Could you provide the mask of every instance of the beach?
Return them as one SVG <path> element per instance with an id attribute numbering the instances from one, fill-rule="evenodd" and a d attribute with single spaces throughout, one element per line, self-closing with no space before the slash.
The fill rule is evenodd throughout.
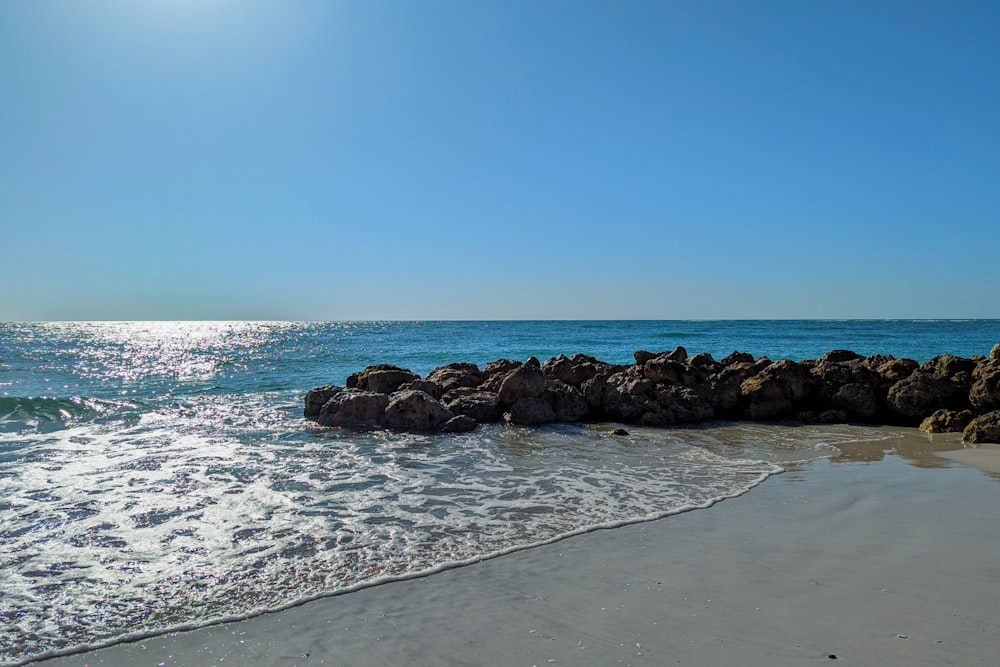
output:
<path id="1" fill-rule="evenodd" d="M 1000 648 L 1000 581 L 996 556 L 1000 549 L 1000 483 L 996 448 L 963 449 L 955 436 L 929 436 L 911 429 L 890 429 L 902 437 L 844 447 L 842 455 L 793 467 L 738 498 L 660 520 L 591 533 L 425 577 L 379 585 L 236 623 L 213 626 L 37 663 L 54 667 L 77 665 L 373 665 L 406 664 L 493 665 L 666 665 L 797 665 L 838 660 L 838 664 L 992 665 Z"/>

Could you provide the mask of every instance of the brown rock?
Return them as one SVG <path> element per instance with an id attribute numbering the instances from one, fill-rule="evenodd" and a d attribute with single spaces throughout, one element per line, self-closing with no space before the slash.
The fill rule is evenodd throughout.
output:
<path id="1" fill-rule="evenodd" d="M 482 371 L 483 380 L 479 387 L 481 389 L 494 392 L 498 392 L 501 384 L 508 373 L 517 368 L 523 365 L 520 361 L 504 359 L 499 359 L 487 364 Z"/>
<path id="2" fill-rule="evenodd" d="M 506 421 L 511 424 L 528 426 L 545 424 L 556 421 L 556 416 L 550 404 L 539 397 L 524 397 L 517 400 L 511 405 L 509 410 L 504 416 Z"/>
<path id="3" fill-rule="evenodd" d="M 457 415 L 445 423 L 441 428 L 441 433 L 462 433 L 469 432 L 475 429 L 477 425 L 476 420 L 466 415 Z"/>
<path id="4" fill-rule="evenodd" d="M 322 408 L 317 420 L 322 426 L 372 426 L 382 423 L 386 407 L 389 401 L 388 396 L 384 394 L 354 389 L 347 389 L 332 396 Z"/>
<path id="5" fill-rule="evenodd" d="M 590 413 L 590 407 L 586 399 L 580 390 L 557 379 L 546 379 L 546 388 L 541 397 L 548 402 L 552 408 L 557 421 L 564 422 L 575 422 L 583 420 Z"/>
<path id="6" fill-rule="evenodd" d="M 995 443 L 1000 444 L 1000 410 L 996 410 L 974 418 L 965 429 L 963 433 L 963 442 L 972 444 Z"/>
<path id="7" fill-rule="evenodd" d="M 440 430 L 443 425 L 455 416 L 452 412 L 427 393 L 415 390 L 406 390 L 392 394 L 386 407 L 383 424 L 388 428 L 402 431 L 425 432 L 435 432 Z"/>
<path id="8" fill-rule="evenodd" d="M 308 418 L 317 417 L 321 412 L 322 408 L 330 398 L 336 394 L 341 392 L 345 388 L 334 385 L 325 385 L 327 386 L 317 387 L 307 392 L 304 398 L 304 416 Z"/>
<path id="9" fill-rule="evenodd" d="M 447 393 L 441 399 L 443 404 L 456 415 L 466 415 L 481 423 L 491 423 L 500 418 L 500 404 L 499 397 L 496 393 L 470 388 L 458 388 Z"/>
<path id="10" fill-rule="evenodd" d="M 531 365 L 522 365 L 506 375 L 500 385 L 498 393 L 501 405 L 510 406 L 517 401 L 524 398 L 535 398 L 541 396 L 545 389 L 545 378 L 539 367 Z"/>
<path id="11" fill-rule="evenodd" d="M 978 364 L 973 372 L 973 381 L 969 394 L 970 403 L 980 414 L 1000 409 L 1000 360 L 991 358 Z"/>
<path id="12" fill-rule="evenodd" d="M 462 387 L 478 387 L 483 381 L 483 374 L 475 364 L 465 363 L 455 363 L 433 369 L 425 378 L 439 385 L 444 393 Z"/>
<path id="13" fill-rule="evenodd" d="M 440 400 L 444 392 L 442 388 L 433 381 L 418 379 L 399 386 L 397 391 L 412 390 L 422 391 L 430 395 L 436 399 Z"/>
<path id="14" fill-rule="evenodd" d="M 975 416 L 970 410 L 957 411 L 941 409 L 936 411 L 922 422 L 919 427 L 920 430 L 928 433 L 940 433 L 961 432 L 965 429 Z"/>
<path id="15" fill-rule="evenodd" d="M 364 388 L 371 392 L 389 394 L 395 391 L 403 384 L 419 379 L 419 376 L 405 369 L 378 369 L 363 373 L 360 379 L 364 384 Z"/>

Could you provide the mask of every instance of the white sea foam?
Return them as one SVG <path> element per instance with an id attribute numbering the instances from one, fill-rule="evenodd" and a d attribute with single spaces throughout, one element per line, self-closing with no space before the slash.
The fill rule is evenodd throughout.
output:
<path id="1" fill-rule="evenodd" d="M 0 641 L 0 659 L 7 664 L 161 632 L 239 618 L 395 578 L 419 576 L 585 532 L 701 508 L 747 491 L 789 462 L 831 454 L 838 442 L 873 437 L 869 429 L 732 425 L 670 430 L 632 429 L 631 436 L 615 437 L 600 429 L 568 425 L 535 430 L 489 427 L 461 436 L 426 436 L 310 429 L 266 395 L 233 400 L 206 396 L 146 415 L 132 426 L 86 424 L 51 433 L 20 434 L 20 460 L 0 475 L 0 534 L 6 547 L 0 557 L 5 632 Z M 265 438 L 252 438 L 262 423 L 270 424 Z"/>

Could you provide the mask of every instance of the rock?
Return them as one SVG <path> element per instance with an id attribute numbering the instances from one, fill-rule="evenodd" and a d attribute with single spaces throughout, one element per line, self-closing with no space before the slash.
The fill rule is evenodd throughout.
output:
<path id="1" fill-rule="evenodd" d="M 417 379 L 399 386 L 397 391 L 410 390 L 415 390 L 422 391 L 430 395 L 436 399 L 440 400 L 445 391 L 439 385 L 432 381 L 421 379 Z"/>
<path id="2" fill-rule="evenodd" d="M 684 362 L 687 360 L 688 356 L 686 349 L 682 346 L 677 346 L 672 350 L 659 356 L 664 356 L 668 359 L 679 362 Z"/>
<path id="3" fill-rule="evenodd" d="M 783 359 L 771 364 L 756 375 L 745 380 L 740 386 L 743 401 L 746 405 L 746 415 L 751 419 L 773 419 L 788 416 L 792 413 L 794 405 L 804 400 L 811 391 L 810 377 L 807 371 L 791 360 Z"/>
<path id="4" fill-rule="evenodd" d="M 317 420 L 322 426 L 374 426 L 382 423 L 386 407 L 390 398 L 384 394 L 355 389 L 345 389 L 344 391 L 334 394 L 323 406 Z"/>
<path id="5" fill-rule="evenodd" d="M 540 368 L 532 365 L 522 365 L 506 375 L 500 385 L 498 393 L 501 404 L 505 406 L 510 406 L 518 400 L 525 398 L 535 398 L 541 396 L 545 389 L 545 378 Z"/>
<path id="6" fill-rule="evenodd" d="M 462 387 L 478 387 L 483 381 L 483 374 L 475 364 L 463 363 L 453 363 L 445 366 L 436 368 L 426 375 L 426 379 L 439 385 L 444 393 Z"/>
<path id="7" fill-rule="evenodd" d="M 617 428 L 613 430 L 612 429 L 611 434 L 617 436 L 625 436 L 630 435 L 628 431 L 622 428 Z"/>
<path id="8" fill-rule="evenodd" d="M 730 366 L 739 363 L 754 363 L 755 360 L 752 354 L 738 351 L 734 351 L 725 357 L 719 362 L 724 366 Z"/>
<path id="9" fill-rule="evenodd" d="M 963 358 L 948 354 L 944 354 L 935 357 L 920 366 L 920 370 L 932 373 L 941 377 L 952 378 L 962 373 L 971 375 L 977 364 L 970 359 Z"/>
<path id="10" fill-rule="evenodd" d="M 832 350 L 821 356 L 818 361 L 821 363 L 836 363 L 845 362 L 864 359 L 861 355 L 849 350 Z"/>
<path id="11" fill-rule="evenodd" d="M 426 392 L 415 390 L 406 390 L 392 394 L 386 407 L 383 424 L 388 428 L 402 431 L 425 432 L 435 432 L 440 430 L 443 425 L 455 416 L 452 412 Z"/>
<path id="12" fill-rule="evenodd" d="M 636 350 L 633 355 L 637 366 L 642 366 L 648 361 L 659 355 L 645 350 Z"/>
<path id="13" fill-rule="evenodd" d="M 500 416 L 500 404 L 499 397 L 496 393 L 470 388 L 459 388 L 449 392 L 442 397 L 442 403 L 456 415 L 466 415 L 481 423 L 491 423 L 497 421 Z"/>
<path id="14" fill-rule="evenodd" d="M 335 385 L 327 385 L 309 390 L 304 397 L 304 416 L 308 418 L 315 417 L 319 415 L 324 404 L 334 395 L 343 391 L 343 388 Z"/>
<path id="15" fill-rule="evenodd" d="M 568 359 L 563 354 L 545 361 L 541 367 L 543 374 L 547 377 L 559 380 L 571 386 L 580 387 L 583 383 L 596 375 L 599 369 L 598 364 L 587 359 Z"/>
<path id="16" fill-rule="evenodd" d="M 989 356 L 990 359 L 996 361 L 1000 361 L 1000 343 L 994 345 L 991 349 Z"/>
<path id="17" fill-rule="evenodd" d="M 602 410 L 602 405 L 605 388 L 608 380 L 612 375 L 620 371 L 620 369 L 608 367 L 600 370 L 591 378 L 582 383 L 580 387 L 582 393 L 587 401 L 592 413 L 600 413 Z"/>
<path id="18" fill-rule="evenodd" d="M 540 369 L 541 364 L 538 358 L 534 356 L 530 356 L 525 362 L 525 365 L 535 367 Z"/>
<path id="19" fill-rule="evenodd" d="M 964 430 L 963 435 L 963 442 L 972 444 L 995 443 L 1000 444 L 1000 410 L 996 410 L 979 416 L 972 420 Z"/>
<path id="20" fill-rule="evenodd" d="M 531 426 L 549 423 L 556 421 L 556 416 L 550 404 L 539 397 L 524 397 L 517 400 L 511 405 L 509 410 L 504 416 L 506 421 L 511 424 Z"/>
<path id="21" fill-rule="evenodd" d="M 389 394 L 395 391 L 403 384 L 419 379 L 419 376 L 405 369 L 379 369 L 363 373 L 359 382 L 364 384 L 364 388 L 371 392 Z"/>
<path id="22" fill-rule="evenodd" d="M 377 364 L 365 368 L 362 372 L 351 374 L 347 380 L 347 387 L 370 391 L 374 391 L 369 384 L 368 380 L 371 375 L 389 371 L 391 374 L 375 379 L 379 386 L 392 386 L 392 392 L 402 384 L 420 377 L 408 370 L 392 364 Z M 398 377 L 399 382 L 393 384 Z"/>
<path id="23" fill-rule="evenodd" d="M 705 387 L 700 390 L 679 386 L 668 386 L 660 389 L 656 395 L 657 401 L 662 409 L 669 414 L 664 416 L 669 417 L 670 423 L 699 423 L 711 420 L 715 417 L 714 402 Z"/>
<path id="24" fill-rule="evenodd" d="M 583 420 L 590 413 L 590 407 L 582 392 L 577 388 L 569 385 L 557 379 L 551 379 L 546 380 L 545 390 L 542 395 L 543 399 L 549 403 L 553 410 L 556 420 L 562 422 L 575 422 Z"/>
<path id="25" fill-rule="evenodd" d="M 633 366 L 629 370 L 615 373 L 607 378 L 600 403 L 603 414 L 614 419 L 626 422 L 638 420 L 646 412 L 659 410 L 659 406 L 655 398 L 656 384 L 640 375 Z"/>
<path id="26" fill-rule="evenodd" d="M 495 393 L 499 391 L 500 385 L 508 373 L 523 365 L 520 361 L 504 359 L 499 359 L 487 364 L 482 371 L 483 380 L 478 387 L 484 390 L 491 391 Z"/>
<path id="27" fill-rule="evenodd" d="M 935 410 L 942 409 L 962 410 L 968 408 L 968 387 L 921 368 L 909 376 L 892 385 L 888 392 L 887 401 L 889 408 L 909 422 L 916 423 L 931 415 Z"/>
<path id="28" fill-rule="evenodd" d="M 660 355 L 645 362 L 642 367 L 642 371 L 645 378 L 655 383 L 668 384 L 679 384 L 685 372 L 685 365 L 675 360 L 670 359 L 663 355 Z"/>
<path id="29" fill-rule="evenodd" d="M 462 433 L 469 432 L 475 429 L 477 425 L 477 421 L 473 418 L 466 415 L 457 415 L 445 423 L 441 428 L 441 433 Z"/>
<path id="30" fill-rule="evenodd" d="M 918 429 L 928 433 L 939 433 L 962 432 L 976 416 L 969 410 L 958 411 L 942 409 L 936 411 L 930 416 L 923 420 Z"/>
<path id="31" fill-rule="evenodd" d="M 972 374 L 973 382 L 970 389 L 969 396 L 970 403 L 980 414 L 1000 409 L 1000 360 L 991 358 L 978 364 Z"/>
<path id="32" fill-rule="evenodd" d="M 753 362 L 739 362 L 722 367 L 708 378 L 708 384 L 714 396 L 714 403 L 717 415 L 735 418 L 739 417 L 738 410 L 742 396 L 740 388 L 743 381 L 756 374 L 758 370 Z"/>
<path id="33" fill-rule="evenodd" d="M 831 410 L 843 410 L 857 418 L 869 419 L 875 416 L 880 406 L 878 392 L 881 379 L 877 372 L 871 369 L 866 360 L 857 355 L 843 361 L 830 361 L 826 359 L 833 353 L 826 355 L 811 368 L 810 373 L 814 381 L 814 407 L 821 412 Z M 846 352 L 839 357 L 847 358 Z"/>
<path id="34" fill-rule="evenodd" d="M 687 360 L 687 362 L 690 366 L 698 368 L 710 368 L 718 365 L 720 363 L 715 361 L 711 354 L 706 352 L 702 352 L 694 355 Z"/>

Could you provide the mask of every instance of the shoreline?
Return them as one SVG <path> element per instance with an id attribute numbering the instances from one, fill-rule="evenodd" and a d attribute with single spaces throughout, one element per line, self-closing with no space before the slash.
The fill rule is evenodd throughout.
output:
<path id="1" fill-rule="evenodd" d="M 990 555 L 1000 550 L 1000 485 L 989 461 L 1000 461 L 998 449 L 959 450 L 958 457 L 936 453 L 961 446 L 959 439 L 893 428 L 901 438 L 843 448 L 840 456 L 793 467 L 743 495 L 711 507 L 645 523 L 592 532 L 417 579 L 390 582 L 250 619 L 32 663 L 47 666 L 165 664 L 373 665 L 420 661 L 444 664 L 799 664 L 838 657 L 856 665 L 906 661 L 910 664 L 988 664 L 1000 645 L 995 602 L 1000 596 Z M 976 460 L 986 472 L 969 467 Z"/>

